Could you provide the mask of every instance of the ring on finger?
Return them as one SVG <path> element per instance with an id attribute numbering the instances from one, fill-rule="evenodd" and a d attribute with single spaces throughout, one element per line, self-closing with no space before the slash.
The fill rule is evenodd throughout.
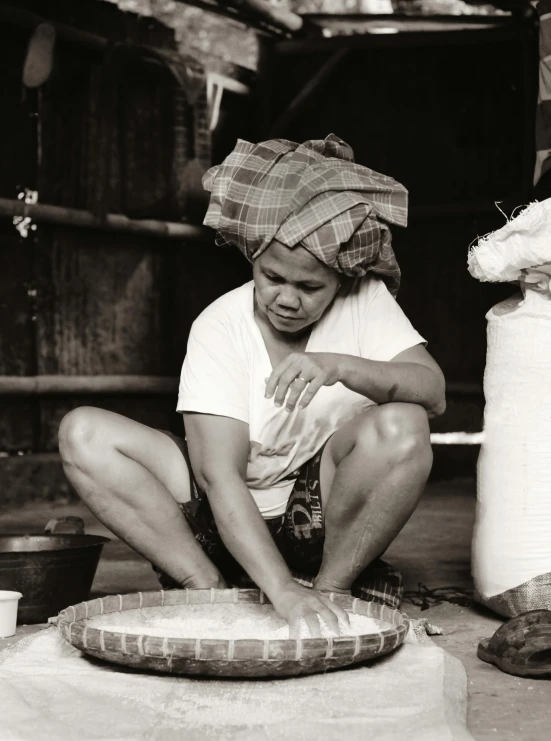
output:
<path id="1" fill-rule="evenodd" d="M 300 376 L 295 379 L 296 381 L 300 381 L 306 384 L 308 384 L 310 381 Z"/>

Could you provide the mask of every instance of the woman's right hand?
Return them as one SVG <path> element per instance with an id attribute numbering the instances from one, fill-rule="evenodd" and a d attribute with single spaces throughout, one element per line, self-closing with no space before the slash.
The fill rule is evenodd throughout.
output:
<path id="1" fill-rule="evenodd" d="M 311 588 L 305 587 L 295 582 L 282 589 L 272 601 L 275 610 L 282 618 L 288 621 L 290 627 L 289 636 L 292 640 L 300 637 L 300 619 L 304 620 L 310 632 L 310 637 L 314 638 L 321 637 L 320 618 L 324 622 L 334 635 L 340 635 L 339 620 L 349 625 L 348 613 L 342 608 L 330 600 L 328 595 Z"/>

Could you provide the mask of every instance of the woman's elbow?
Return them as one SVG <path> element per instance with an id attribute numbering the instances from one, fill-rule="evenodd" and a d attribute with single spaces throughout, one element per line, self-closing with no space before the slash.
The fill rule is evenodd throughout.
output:
<path id="1" fill-rule="evenodd" d="M 429 419 L 433 419 L 440 416 L 444 414 L 446 410 L 446 401 L 444 397 L 439 403 L 435 405 L 430 407 L 427 411 L 427 415 Z"/>
<path id="2" fill-rule="evenodd" d="M 446 397 L 445 380 L 443 374 L 440 372 L 435 380 L 433 388 L 433 392 L 431 395 L 431 401 L 427 409 L 427 411 L 429 418 L 434 418 L 443 415 L 446 410 Z"/>

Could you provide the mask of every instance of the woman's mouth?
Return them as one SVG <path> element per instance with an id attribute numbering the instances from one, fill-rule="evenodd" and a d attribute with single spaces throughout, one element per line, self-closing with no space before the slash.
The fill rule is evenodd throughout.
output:
<path id="1" fill-rule="evenodd" d="M 274 315 L 279 319 L 285 321 L 300 321 L 301 319 L 300 317 L 296 317 L 288 315 L 283 315 L 271 310 Z"/>

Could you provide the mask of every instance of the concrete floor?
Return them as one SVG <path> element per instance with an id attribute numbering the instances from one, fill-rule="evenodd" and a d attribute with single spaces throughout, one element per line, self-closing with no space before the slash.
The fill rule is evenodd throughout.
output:
<path id="1" fill-rule="evenodd" d="M 463 661 L 469 679 L 469 698 L 468 721 L 470 731 L 478 741 L 497 739 L 501 741 L 546 741 L 551 738 L 548 713 L 551 700 L 551 682 L 547 680 L 519 679 L 503 673 L 477 659 L 476 650 L 479 639 L 492 635 L 502 621 L 484 610 L 444 603 L 422 612 L 410 604 L 403 604 L 403 610 L 413 617 L 424 617 L 444 630 L 445 635 L 434 637 L 435 642 Z M 385 557 L 403 572 L 406 590 L 414 590 L 420 582 L 430 588 L 454 586 L 468 589 L 472 587 L 470 572 L 470 542 L 474 517 L 475 498 L 474 481 L 433 482 L 428 488 L 417 511 Z M 93 597 L 105 594 L 157 589 L 158 584 L 148 563 L 112 535 L 113 541 L 105 546 L 93 586 Z M 0 532 L 39 532 L 50 518 L 65 515 L 79 515 L 86 521 L 86 532 L 111 535 L 80 505 L 53 505 L 30 506 L 0 516 Z M 19 626 L 16 637 L 0 640 L 0 649 L 42 626 Z"/>

